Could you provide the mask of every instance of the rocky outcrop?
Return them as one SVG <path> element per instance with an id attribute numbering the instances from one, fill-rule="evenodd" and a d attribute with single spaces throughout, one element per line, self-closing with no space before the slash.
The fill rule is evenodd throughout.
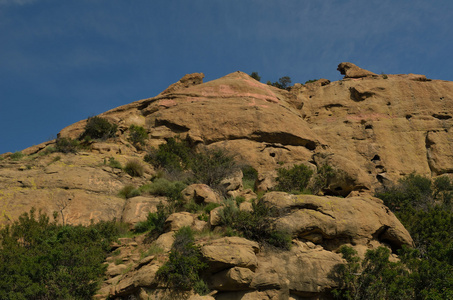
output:
<path id="1" fill-rule="evenodd" d="M 275 219 L 277 227 L 291 233 L 293 239 L 291 251 L 276 251 L 239 237 L 198 238 L 197 242 L 209 264 L 206 275 L 214 292 L 208 299 L 282 299 L 323 298 L 336 284 L 328 275 L 334 266 L 342 261 L 336 250 L 342 245 L 352 245 L 362 255 L 368 248 L 385 246 L 395 250 L 412 243 L 411 238 L 392 213 L 377 199 L 370 196 L 378 188 L 413 172 L 429 177 L 453 173 L 453 82 L 431 80 L 422 75 L 377 75 L 350 63 L 341 63 L 337 68 L 345 78 L 335 82 L 324 79 L 283 90 L 259 82 L 242 72 L 236 72 L 204 84 L 201 72 L 187 75 L 155 97 L 141 100 L 108 111 L 99 115 L 118 125 L 117 137 L 106 141 L 94 141 L 77 154 L 49 153 L 56 141 L 50 141 L 24 150 L 25 157 L 15 160 L 9 153 L 0 157 L 0 224 L 10 223 L 33 206 L 51 215 L 56 210 L 61 223 L 82 224 L 115 218 L 133 225 L 146 219 L 149 212 L 155 212 L 165 197 L 148 195 L 120 197 L 118 192 L 125 186 L 140 187 L 160 174 L 143 161 L 146 151 L 163 143 L 170 137 L 186 138 L 193 148 L 221 149 L 233 155 L 241 166 L 251 166 L 259 172 L 254 192 L 267 192 L 262 201 L 281 212 Z M 220 224 L 220 207 L 204 215 L 180 212 L 170 215 L 165 224 L 165 231 L 149 245 L 139 240 L 130 240 L 118 245 L 121 254 L 108 260 L 108 278 L 104 283 L 99 296 L 125 297 L 131 295 L 144 299 L 159 299 L 169 291 L 155 280 L 155 273 L 165 260 L 174 240 L 173 232 L 187 225 L 198 231 L 215 231 Z M 277 168 L 305 164 L 315 172 L 326 165 L 331 166 L 335 172 L 318 196 L 292 195 L 271 191 L 276 184 Z M 227 197 L 242 197 L 247 200 L 239 206 L 241 210 L 253 209 L 249 200 L 256 198 L 256 193 L 243 187 L 241 171 L 220 183 Z M 198 184 L 187 187 L 183 192 L 184 201 L 203 205 L 213 203 L 222 205 L 221 196 L 207 186 Z M 109 161 L 113 158 L 124 166 L 129 160 L 138 160 L 143 164 L 144 174 L 133 178 L 121 169 L 110 166 Z M 142 126 L 147 130 L 149 138 L 139 149 L 128 141 L 130 124 Z M 61 130 L 58 137 L 77 138 L 83 133 L 87 121 L 83 120 Z M 160 250 L 150 255 L 145 248 Z"/>
<path id="2" fill-rule="evenodd" d="M 335 250 L 342 244 L 347 243 L 355 245 L 366 245 L 384 243 L 396 250 L 404 245 L 413 246 L 411 236 L 394 215 L 383 203 L 380 199 L 365 196 L 342 198 L 337 197 L 306 195 L 292 195 L 281 192 L 270 192 L 265 195 L 262 200 L 267 205 L 280 211 L 281 215 L 276 221 L 277 228 L 290 233 L 293 237 L 322 245 L 324 249 Z"/>
<path id="3" fill-rule="evenodd" d="M 373 77 L 377 77 L 377 74 L 361 68 L 352 63 L 348 62 L 344 62 L 339 64 L 337 70 L 343 75 L 345 75 L 344 78 L 354 78 Z"/>

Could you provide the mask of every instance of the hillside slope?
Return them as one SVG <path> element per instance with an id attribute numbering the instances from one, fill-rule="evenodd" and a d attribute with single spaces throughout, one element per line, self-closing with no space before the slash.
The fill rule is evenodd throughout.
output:
<path id="1" fill-rule="evenodd" d="M 124 186 L 143 186 L 159 175 L 159 170 L 143 161 L 149 150 L 164 144 L 171 138 L 185 140 L 194 149 L 221 149 L 233 155 L 238 164 L 251 166 L 258 171 L 254 191 L 243 187 L 242 171 L 223 182 L 224 192 L 232 197 L 240 196 L 248 200 L 256 198 L 259 192 L 266 193 L 261 201 L 281 212 L 274 220 L 277 227 L 292 236 L 292 248 L 288 251 L 270 249 L 240 237 L 220 237 L 196 240 L 209 264 L 210 287 L 218 292 L 215 299 L 270 299 L 326 297 L 328 291 L 337 285 L 329 275 L 336 264 L 343 262 L 337 251 L 341 245 L 351 245 L 362 254 L 368 249 L 385 246 L 395 251 L 405 245 L 411 246 L 413 242 L 407 231 L 382 201 L 371 196 L 375 190 L 414 172 L 430 178 L 453 174 L 453 82 L 426 79 L 423 75 L 377 75 L 349 63 L 341 63 L 338 70 L 346 77 L 334 83 L 324 79 L 283 90 L 259 82 L 242 72 L 236 72 L 204 84 L 202 73 L 189 74 L 155 97 L 130 103 L 98 115 L 117 125 L 116 138 L 86 141 L 84 150 L 66 154 L 50 151 L 57 144 L 56 140 L 22 150 L 23 157 L 13 154 L 3 154 L 0 163 L 0 224 L 8 224 L 33 206 L 51 215 L 56 210 L 65 224 L 81 224 L 114 219 L 133 224 L 145 220 L 149 212 L 156 211 L 160 201 L 166 202 L 166 197 L 149 195 L 122 198 L 117 195 Z M 121 247 L 122 259 L 131 266 L 126 270 L 110 261 L 107 279 L 99 296 L 150 295 L 165 288 L 155 280 L 155 273 L 163 263 L 159 254 L 141 258 L 138 250 L 145 251 L 146 243 L 143 236 L 124 240 Z M 276 185 L 277 169 L 303 163 L 315 172 L 326 165 L 331 166 L 336 172 L 317 195 L 294 195 L 272 191 Z M 173 242 L 173 233 L 185 225 L 200 231 L 213 229 L 220 224 L 212 212 L 207 221 L 199 220 L 197 213 L 177 212 L 167 219 L 165 232 L 154 241 L 165 251 L 169 251 Z M 223 202 L 209 186 L 194 185 L 185 200 L 198 197 L 200 203 Z M 62 129 L 57 138 L 78 139 L 85 131 L 87 119 Z M 149 137 L 143 146 L 130 142 L 131 125 L 144 127 Z M 124 165 L 133 160 L 143 167 L 143 174 L 135 177 L 112 165 L 112 160 Z"/>

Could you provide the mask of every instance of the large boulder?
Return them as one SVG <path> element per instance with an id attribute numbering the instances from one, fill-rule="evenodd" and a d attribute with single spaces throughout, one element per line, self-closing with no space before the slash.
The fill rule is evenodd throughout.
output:
<path id="1" fill-rule="evenodd" d="M 392 212 L 379 199 L 368 196 L 363 196 L 343 198 L 328 196 L 323 197 L 311 195 L 292 195 L 282 192 L 269 192 L 261 199 L 265 204 L 282 212 L 281 216 L 277 218 L 276 225 L 278 229 L 289 232 L 292 236 L 318 244 L 329 250 L 335 250 L 341 245 L 347 243 L 367 245 L 374 241 L 389 246 L 394 250 L 400 249 L 404 245 L 413 246 L 413 242 L 409 234 Z"/>

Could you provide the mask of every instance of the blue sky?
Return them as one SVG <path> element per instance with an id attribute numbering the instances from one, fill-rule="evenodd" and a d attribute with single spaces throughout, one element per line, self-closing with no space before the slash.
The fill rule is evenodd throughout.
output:
<path id="1" fill-rule="evenodd" d="M 53 138 L 63 128 L 78 121 L 127 103 L 154 96 L 187 73 L 204 72 L 206 82 L 238 70 L 248 73 L 258 71 L 263 81 L 276 81 L 283 76 L 291 76 L 293 83 L 316 78 L 342 79 L 336 68 L 340 62 L 349 61 L 376 73 L 418 73 L 434 79 L 453 80 L 453 1 L 385 0 L 327 0 L 321 1 L 295 0 L 23 0 L 0 0 L 0 153 L 17 151 Z"/>

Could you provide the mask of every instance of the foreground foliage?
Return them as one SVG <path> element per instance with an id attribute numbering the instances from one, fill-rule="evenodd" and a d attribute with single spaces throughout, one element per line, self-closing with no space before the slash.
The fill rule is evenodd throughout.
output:
<path id="1" fill-rule="evenodd" d="M 203 295 L 209 292 L 207 285 L 200 277 L 200 272 L 207 267 L 206 263 L 202 261 L 202 256 L 199 247 L 194 244 L 194 238 L 192 230 L 188 227 L 183 227 L 175 233 L 175 240 L 173 244 L 169 256 L 169 260 L 157 271 L 157 277 L 164 282 L 170 287 L 182 290 L 189 290 L 194 289 L 198 294 Z"/>
<path id="2" fill-rule="evenodd" d="M 0 299 L 90 299 L 95 293 L 106 268 L 103 264 L 111 242 L 118 234 L 118 227 L 112 222 L 103 222 L 86 227 L 82 226 L 59 225 L 55 222 L 50 222 L 47 215 L 39 213 L 36 217 L 36 212 L 33 208 L 29 213 L 23 214 L 13 225 L 3 228 L 0 232 L 1 245 L 0 250 Z"/>
<path id="3" fill-rule="evenodd" d="M 385 204 L 391 209 L 410 233 L 415 243 L 415 249 L 405 248 L 398 250 L 400 262 L 389 262 L 390 250 L 383 248 L 368 252 L 362 262 L 351 248 L 342 248 L 341 252 L 347 263 L 338 267 L 337 276 L 341 279 L 342 285 L 340 290 L 335 291 L 336 298 L 347 299 L 453 299 L 453 214 L 452 209 L 453 183 L 447 176 L 439 177 L 433 181 L 419 175 L 412 174 L 402 179 L 398 183 L 377 191 L 376 196 L 384 200 Z"/>

